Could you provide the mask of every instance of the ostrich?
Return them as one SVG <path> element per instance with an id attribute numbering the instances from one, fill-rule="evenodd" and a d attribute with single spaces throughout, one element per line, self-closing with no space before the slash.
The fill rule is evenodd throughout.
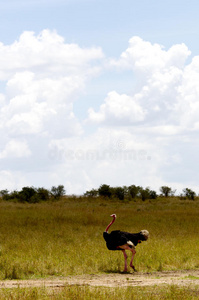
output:
<path id="1" fill-rule="evenodd" d="M 134 266 L 133 264 L 133 260 L 136 253 L 135 248 L 137 244 L 147 240 L 149 236 L 149 232 L 146 230 L 142 230 L 138 233 L 130 233 L 117 230 L 112 231 L 109 235 L 108 231 L 109 227 L 113 224 L 116 218 L 116 214 L 112 214 L 111 216 L 113 219 L 107 227 L 105 231 L 104 233 L 103 231 L 103 236 L 106 242 L 106 245 L 109 250 L 121 250 L 123 253 L 125 262 L 124 271 L 125 272 L 127 272 L 127 255 L 125 251 L 126 250 L 130 250 L 132 253 L 132 257 L 130 263 L 130 267 L 132 267 L 134 271 L 136 271 Z"/>

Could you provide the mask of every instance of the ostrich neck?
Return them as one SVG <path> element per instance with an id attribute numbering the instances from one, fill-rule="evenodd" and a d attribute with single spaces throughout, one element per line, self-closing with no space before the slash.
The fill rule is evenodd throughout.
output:
<path id="1" fill-rule="evenodd" d="M 113 217 L 113 219 L 107 227 L 105 231 L 106 232 L 108 232 L 108 230 L 110 227 L 114 222 L 115 221 L 115 217 Z"/>

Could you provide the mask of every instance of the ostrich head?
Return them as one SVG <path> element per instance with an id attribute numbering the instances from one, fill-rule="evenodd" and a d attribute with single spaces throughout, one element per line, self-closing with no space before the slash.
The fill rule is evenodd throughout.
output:
<path id="1" fill-rule="evenodd" d="M 149 232 L 146 230 L 141 230 L 140 233 L 143 239 L 141 240 L 146 241 L 147 240 L 149 236 Z"/>
<path id="2" fill-rule="evenodd" d="M 116 218 L 116 214 L 113 214 L 109 216 L 112 216 L 110 217 Z"/>

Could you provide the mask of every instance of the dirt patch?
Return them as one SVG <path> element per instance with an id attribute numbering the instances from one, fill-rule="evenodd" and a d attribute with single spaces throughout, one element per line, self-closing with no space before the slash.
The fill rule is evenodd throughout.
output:
<path id="1" fill-rule="evenodd" d="M 134 273 L 114 273 L 95 275 L 96 274 L 74 276 L 70 276 L 62 278 L 43 279 L 35 280 L 8 280 L 0 281 L 0 288 L 14 288 L 18 287 L 22 288 L 27 287 L 25 288 L 40 287 L 59 288 L 71 285 L 77 285 L 81 286 L 85 285 L 90 286 L 120 287 L 133 286 L 149 286 L 167 284 L 172 284 L 184 286 L 195 285 L 199 285 L 199 270 L 185 270 L 181 271 L 169 271 L 165 272 L 143 273 L 136 272 Z"/>

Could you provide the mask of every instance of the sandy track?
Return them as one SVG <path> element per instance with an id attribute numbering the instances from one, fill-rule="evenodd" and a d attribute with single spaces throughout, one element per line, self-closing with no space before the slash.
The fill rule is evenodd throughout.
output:
<path id="1" fill-rule="evenodd" d="M 172 284 L 184 286 L 193 285 L 199 285 L 199 270 L 186 270 L 182 271 L 175 271 L 147 273 L 128 273 L 124 274 L 120 273 L 102 274 L 98 275 L 93 274 L 89 275 L 74 276 L 70 276 L 62 278 L 43 279 L 35 280 L 8 280 L 0 281 L 0 288 L 14 288 L 18 287 L 23 288 L 41 287 L 56 288 L 60 288 L 71 285 L 77 285 L 84 286 L 82 285 L 93 286 L 118 287 L 133 286 L 149 286 L 165 284 Z"/>

